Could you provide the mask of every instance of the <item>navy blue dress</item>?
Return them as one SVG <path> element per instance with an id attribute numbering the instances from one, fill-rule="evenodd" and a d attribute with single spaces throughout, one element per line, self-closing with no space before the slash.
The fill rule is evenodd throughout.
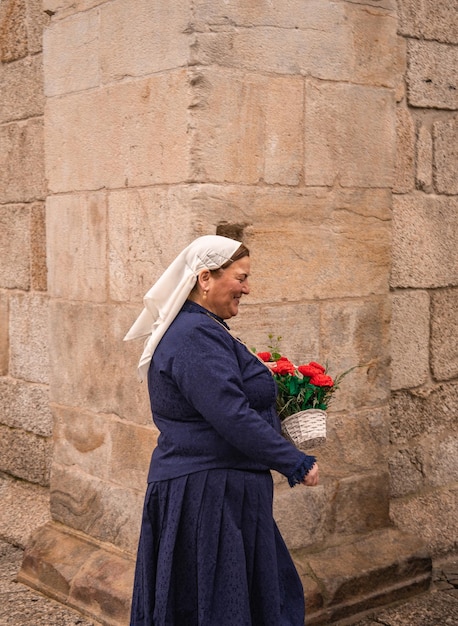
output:
<path id="1" fill-rule="evenodd" d="M 302 585 L 287 549 L 272 516 L 273 487 L 270 468 L 287 476 L 291 486 L 301 481 L 316 460 L 298 450 L 281 436 L 280 422 L 275 410 L 276 385 L 268 369 L 242 344 L 231 335 L 223 321 L 195 303 L 187 301 L 155 350 L 149 371 L 148 380 L 153 419 L 160 433 L 150 466 L 136 565 L 130 626 L 303 626 L 305 613 Z"/>

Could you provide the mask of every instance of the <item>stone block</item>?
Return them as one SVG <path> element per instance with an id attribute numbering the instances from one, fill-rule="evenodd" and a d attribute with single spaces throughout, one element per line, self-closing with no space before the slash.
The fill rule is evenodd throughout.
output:
<path id="1" fill-rule="evenodd" d="M 287 483 L 275 490 L 273 513 L 281 533 L 289 549 L 296 549 L 324 542 L 329 526 L 328 500 L 329 496 L 324 486 L 309 488 L 299 485 L 292 490 Z"/>
<path id="2" fill-rule="evenodd" d="M 444 197 L 414 193 L 404 196 L 395 196 L 393 200 L 393 257 L 391 283 L 392 287 L 432 288 L 458 284 L 458 248 L 456 244 L 458 233 L 458 223 L 456 219 L 458 208 L 458 197 Z"/>
<path id="3" fill-rule="evenodd" d="M 52 440 L 21 430 L 23 429 L 10 428 L 0 423 L 0 470 L 13 476 L 44 486 L 49 485 L 49 474 L 51 462 L 52 448 Z"/>
<path id="4" fill-rule="evenodd" d="M 45 223 L 46 217 L 44 204 L 40 203 L 36 203 L 31 206 L 30 225 L 30 244 L 31 264 L 30 268 L 31 276 L 31 286 L 34 291 L 47 291 L 47 274 L 46 251 L 46 230 Z"/>
<path id="5" fill-rule="evenodd" d="M 27 44 L 26 5 L 25 0 L 5 0 L 0 7 L 0 63 L 7 63 L 25 57 L 28 51 Z"/>
<path id="6" fill-rule="evenodd" d="M 0 379 L 0 403 L 2 407 L 2 423 L 12 428 L 23 429 L 38 436 L 49 437 L 52 435 L 52 417 L 49 405 L 49 390 L 47 386 L 29 383 L 7 377 Z"/>
<path id="7" fill-rule="evenodd" d="M 417 163 L 416 179 L 418 188 L 430 194 L 432 190 L 433 172 L 433 144 L 431 130 L 428 126 L 421 124 L 418 130 L 416 155 Z"/>
<path id="8" fill-rule="evenodd" d="M 409 61 L 407 73 L 408 95 L 409 105 L 416 107 L 456 110 L 458 107 L 458 48 L 434 41 L 418 41 L 413 39 L 409 41 L 407 49 Z"/>
<path id="9" fill-rule="evenodd" d="M 95 10 L 79 13 L 66 19 L 53 22 L 44 32 L 44 62 L 45 92 L 48 97 L 79 91 L 87 90 L 98 86 L 100 82 L 99 37 L 99 27 L 100 19 L 99 12 Z"/>
<path id="10" fill-rule="evenodd" d="M 245 241 L 250 249 L 253 266 L 249 303 L 280 303 L 309 300 L 328 299 L 331 292 L 334 297 L 361 296 L 377 293 L 387 293 L 387 274 L 391 256 L 390 213 L 390 190 L 358 190 L 340 189 L 336 192 L 325 189 L 293 189 L 205 185 L 192 191 L 189 201 L 200 224 L 209 226 L 201 233 L 213 232 L 219 223 L 237 223 L 241 221 L 246 224 Z M 280 271 L 282 280 L 272 280 Z M 255 233 L 250 224 L 257 224 Z"/>
<path id="11" fill-rule="evenodd" d="M 54 463 L 53 467 L 51 485 L 51 513 L 54 520 L 101 541 L 110 543 L 121 549 L 133 554 L 137 548 L 145 490 L 141 492 L 117 486 L 88 475 L 74 468 L 70 468 Z"/>
<path id="12" fill-rule="evenodd" d="M 114 419 L 109 425 L 111 441 L 111 454 L 109 468 L 110 480 L 124 487 L 138 490 L 143 494 L 146 487 L 146 481 L 152 452 L 157 443 L 158 431 L 154 426 L 146 427 L 124 422 Z"/>
<path id="13" fill-rule="evenodd" d="M 390 187 L 393 182 L 393 172 L 395 152 L 395 127 L 393 94 L 386 89 L 357 85 L 320 82 L 307 80 L 306 87 L 305 122 L 305 181 L 308 186 L 333 186 L 337 180 L 342 187 Z"/>
<path id="14" fill-rule="evenodd" d="M 415 187 L 415 128 L 410 111 L 406 108 L 402 107 L 397 107 L 397 122 L 396 129 L 397 141 L 395 171 L 395 176 L 393 188 L 393 193 L 406 193 L 412 191 Z"/>
<path id="15" fill-rule="evenodd" d="M 436 122 L 433 126 L 434 148 L 434 181 L 437 192 L 449 195 L 458 194 L 458 177 L 456 171 L 456 163 L 458 159 L 458 118 Z"/>
<path id="16" fill-rule="evenodd" d="M 131 189 L 111 192 L 108 197 L 108 229 L 110 298 L 116 301 L 139 302 L 139 312 L 142 300 L 145 294 L 182 249 L 186 247 L 197 235 L 195 224 L 196 215 L 189 203 L 189 190 L 178 187 L 167 188 Z"/>
<path id="17" fill-rule="evenodd" d="M 455 378 L 458 374 L 458 288 L 434 292 L 432 296 L 431 335 L 431 363 L 433 375 L 436 380 L 447 380 Z"/>
<path id="18" fill-rule="evenodd" d="M 67 17 L 76 13 L 82 13 L 100 5 L 105 3 L 106 0 L 42 0 L 43 11 L 52 17 L 53 20 L 62 19 Z"/>
<path id="19" fill-rule="evenodd" d="M 345 535 L 362 534 L 390 526 L 389 511 L 389 478 L 387 472 L 373 471 L 362 474 L 356 474 L 341 478 L 338 482 L 337 490 L 333 501 L 334 507 L 335 533 Z"/>
<path id="20" fill-rule="evenodd" d="M 0 209 L 0 288 L 28 290 L 30 286 L 30 208 L 19 205 L 14 206 L 2 205 Z"/>
<path id="21" fill-rule="evenodd" d="M 27 32 L 28 50 L 30 54 L 35 54 L 42 51 L 43 28 L 49 23 L 49 15 L 45 13 L 42 6 L 44 2 L 41 0 L 26 0 L 26 18 Z"/>
<path id="22" fill-rule="evenodd" d="M 141 76 L 188 65 L 190 55 L 191 33 L 189 26 L 192 10 L 189 2 L 151 2 L 147 0 L 137 0 L 135 7 L 135 19 L 132 19 L 132 10 L 131 3 L 125 0 L 116 0 L 116 2 L 106 3 L 100 9 L 100 59 L 102 80 L 105 83 L 133 76 Z M 113 41 L 116 41 L 117 54 L 113 54 Z"/>
<path id="23" fill-rule="evenodd" d="M 151 424 L 151 416 L 146 387 L 138 382 L 137 367 L 143 345 L 142 341 L 122 342 L 123 338 L 138 314 L 138 308 L 66 303 L 61 301 L 51 303 L 51 326 L 54 330 L 50 338 L 51 375 L 50 379 L 51 399 L 54 403 L 76 407 L 84 407 L 86 411 L 112 413 L 137 423 Z"/>
<path id="24" fill-rule="evenodd" d="M 456 512 L 458 505 L 458 491 L 455 487 L 451 486 L 422 493 L 404 498 L 393 499 L 390 504 L 390 512 L 392 519 L 396 526 L 405 532 L 411 533 L 425 542 L 433 555 L 438 555 L 449 552 L 456 541 Z"/>
<path id="25" fill-rule="evenodd" d="M 410 447 L 396 447 L 392 452 L 389 461 L 390 483 L 390 492 L 391 498 L 398 498 L 410 494 L 418 493 L 425 486 L 424 465 L 425 462 L 423 449 L 419 446 L 412 446 Z"/>
<path id="26" fill-rule="evenodd" d="M 47 105 L 47 173 L 49 180 L 49 187 L 52 192 L 107 188 L 121 188 L 129 186 L 146 186 L 161 183 L 175 183 L 188 179 L 189 127 L 188 112 L 189 96 L 186 69 L 137 80 L 125 82 L 89 92 L 71 94 L 62 98 L 50 98 Z"/>
<path id="27" fill-rule="evenodd" d="M 279 306 L 263 304 L 251 305 L 242 301 L 239 315 L 228 322 L 231 328 L 251 351 L 254 347 L 257 352 L 266 351 L 271 351 L 269 346 L 277 344 L 277 337 L 282 337 L 278 342 L 278 350 L 297 364 L 316 360 L 319 353 L 319 337 L 320 309 L 318 304 L 312 303 L 285 303 Z M 273 334 L 273 339 L 269 340 L 269 334 Z"/>
<path id="28" fill-rule="evenodd" d="M 262 180 L 270 184 L 297 185 L 302 175 L 303 143 L 303 115 L 304 99 L 302 78 L 254 74 L 244 74 L 236 70 L 204 69 L 194 72 L 191 82 L 194 98 L 192 108 L 193 145 L 192 152 L 194 177 L 214 182 L 256 183 Z"/>
<path id="29" fill-rule="evenodd" d="M 343 301 L 332 300 L 321 304 L 321 345 L 320 362 L 328 363 L 328 371 L 333 378 L 355 366 L 359 366 L 348 374 L 342 381 L 340 388 L 335 394 L 332 401 L 332 410 L 350 410 L 364 407 L 379 406 L 389 400 L 389 372 L 388 368 L 389 352 L 389 326 L 390 308 L 387 298 L 379 297 L 367 300 Z"/>
<path id="30" fill-rule="evenodd" d="M 429 376 L 429 368 L 430 300 L 428 292 L 417 290 L 413 291 L 397 291 L 392 296 L 391 343 L 391 352 L 392 358 L 391 369 L 392 373 L 391 386 L 392 390 L 416 387 L 425 383 Z"/>
<path id="31" fill-rule="evenodd" d="M 445 486 L 458 483 L 458 465 L 456 461 L 458 449 L 458 427 L 456 426 L 447 433 L 438 438 L 433 434 L 423 438 L 419 447 L 421 451 L 423 460 L 422 469 L 424 476 L 424 485 L 438 489 Z M 417 493 L 422 490 L 417 489 Z"/>
<path id="32" fill-rule="evenodd" d="M 418 0 L 402 0 L 398 5 L 399 27 L 401 34 L 420 39 L 431 39 L 450 44 L 458 43 L 458 37 L 457 8 L 455 0 L 444 2 L 438 2 L 435 0 L 423 0 L 419 4 Z"/>
<path id="33" fill-rule="evenodd" d="M 17 378 L 39 383 L 49 383 L 49 374 L 48 333 L 49 327 L 48 296 L 39 294 L 19 294 L 11 295 L 10 302 L 10 373 Z"/>
<path id="34" fill-rule="evenodd" d="M 26 202 L 44 199 L 46 192 L 46 182 L 44 176 L 44 160 L 43 121 L 39 118 L 32 118 L 25 122 L 13 123 L 0 127 L 0 199 L 1 203 Z"/>
<path id="35" fill-rule="evenodd" d="M 43 115 L 44 107 L 43 81 L 42 74 L 42 59 L 40 54 L 13 63 L 0 65 L 0 92 L 3 96 L 0 100 L 0 123 L 23 119 L 30 117 Z"/>
<path id="36" fill-rule="evenodd" d="M 34 532 L 50 520 L 49 497 L 49 489 L 26 481 L 16 480 L 4 475 L 0 479 L 0 497 L 2 504 L 2 513 L 0 517 L 0 537 L 8 542 L 23 549 L 28 545 Z"/>
<path id="37" fill-rule="evenodd" d="M 410 440 L 426 434 L 435 434 L 439 437 L 440 435 L 456 426 L 456 416 L 458 412 L 458 389 L 456 384 L 448 383 L 443 383 L 414 391 L 394 392 L 391 399 L 391 421 L 390 440 L 397 445 L 406 444 Z"/>
<path id="38" fill-rule="evenodd" d="M 61 196 L 50 196 L 47 200 L 46 223 L 46 233 L 48 253 L 48 270 L 49 292 L 52 297 L 95 302 L 104 302 L 107 298 L 107 211 L 105 193 L 90 193 Z"/>
<path id="39" fill-rule="evenodd" d="M 9 355 L 9 302 L 7 294 L 4 292 L 0 291 L 0 376 L 4 376 L 8 373 Z"/>

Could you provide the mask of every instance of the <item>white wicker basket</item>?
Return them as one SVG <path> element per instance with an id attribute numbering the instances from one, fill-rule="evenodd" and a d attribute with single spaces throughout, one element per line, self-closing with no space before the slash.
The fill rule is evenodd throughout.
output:
<path id="1" fill-rule="evenodd" d="M 282 434 L 292 443 L 297 447 L 303 449 L 314 448 L 325 443 L 326 439 L 326 419 L 327 415 L 325 411 L 318 409 L 307 409 L 307 410 L 296 413 L 286 418 L 282 422 Z"/>

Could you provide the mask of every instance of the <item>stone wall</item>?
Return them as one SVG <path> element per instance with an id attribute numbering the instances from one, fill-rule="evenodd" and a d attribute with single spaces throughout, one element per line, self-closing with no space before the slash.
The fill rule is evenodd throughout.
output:
<path id="1" fill-rule="evenodd" d="M 45 213 L 46 184 L 44 166 L 43 126 L 45 99 L 43 91 L 42 54 L 42 31 L 45 15 L 41 10 L 41 2 L 36 0 L 5 0 L 0 3 L 0 287 L 0 490 L 2 501 L 2 514 L 0 518 L 0 536 L 25 546 L 32 530 L 49 519 L 49 483 L 52 449 L 52 418 L 49 406 L 48 309 L 46 258 Z"/>
<path id="2" fill-rule="evenodd" d="M 141 307 L 141 297 L 172 259 L 196 235 L 218 232 L 239 235 L 253 252 L 252 292 L 231 326 L 252 346 L 265 349 L 269 332 L 282 336 L 282 349 L 295 360 L 329 360 L 331 375 L 358 363 L 364 365 L 346 378 L 330 412 L 328 445 L 319 451 L 324 481 L 314 492 L 292 490 L 276 476 L 275 515 L 291 550 L 317 551 L 397 525 L 425 539 L 434 553 L 452 549 L 456 483 L 456 296 L 457 292 L 456 211 L 456 23 L 447 3 L 371 0 L 365 2 L 316 0 L 163 2 L 116 0 L 1 0 L 0 5 L 0 228 L 0 434 L 0 490 L 9 507 L 0 519 L 0 534 L 29 548 L 22 575 L 29 583 L 95 616 L 104 611 L 108 623 L 122 623 L 128 607 L 132 569 L 148 462 L 157 434 L 151 423 L 145 387 L 137 382 L 135 371 L 141 345 L 121 341 Z M 308 568 L 302 575 L 310 606 L 318 595 Z M 393 536 L 393 554 L 402 552 L 398 536 Z M 35 515 L 21 524 L 33 500 Z M 407 560 L 413 544 L 404 544 Z"/>
<path id="3" fill-rule="evenodd" d="M 391 338 L 392 370 L 391 429 L 390 433 L 391 515 L 396 524 L 425 538 L 434 552 L 448 551 L 456 545 L 456 512 L 458 508 L 458 470 L 456 462 L 458 451 L 458 245 L 458 177 L 457 173 L 458 137 L 458 15 L 456 3 L 448 2 L 401 0 L 399 4 L 399 33 L 405 48 L 405 87 L 398 95 L 398 162 L 393 204 L 393 256 L 391 278 L 393 313 Z"/>

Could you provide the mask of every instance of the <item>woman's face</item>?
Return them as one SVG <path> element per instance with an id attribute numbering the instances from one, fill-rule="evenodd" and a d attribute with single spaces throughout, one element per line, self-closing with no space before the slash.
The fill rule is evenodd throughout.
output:
<path id="1" fill-rule="evenodd" d="M 228 319 L 238 314 L 239 304 L 242 294 L 248 294 L 250 290 L 248 283 L 248 279 L 250 274 L 250 258 L 246 256 L 234 262 L 227 268 L 216 274 L 210 274 L 206 286 L 206 297 L 203 304 L 210 311 L 214 313 L 223 319 Z"/>

